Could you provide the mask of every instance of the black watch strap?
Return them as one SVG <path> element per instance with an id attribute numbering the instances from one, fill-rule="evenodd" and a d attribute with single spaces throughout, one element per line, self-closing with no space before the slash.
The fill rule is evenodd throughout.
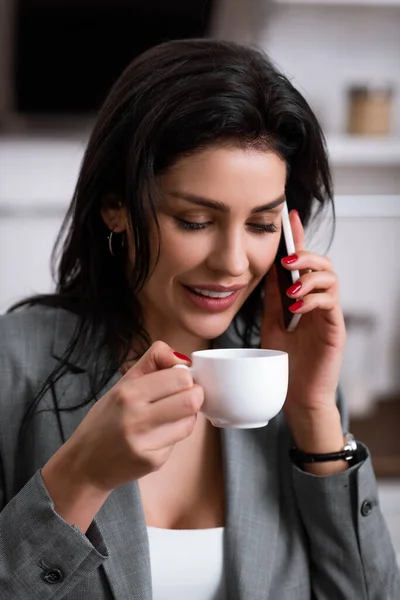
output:
<path id="1" fill-rule="evenodd" d="M 333 453 L 317 454 L 307 453 L 302 451 L 295 447 L 292 447 L 289 452 L 291 460 L 296 464 L 305 463 L 327 462 L 332 461 L 345 460 L 349 461 L 353 459 L 357 450 L 357 444 L 353 435 L 349 433 L 344 433 L 347 443 L 342 451 L 334 452 Z"/>

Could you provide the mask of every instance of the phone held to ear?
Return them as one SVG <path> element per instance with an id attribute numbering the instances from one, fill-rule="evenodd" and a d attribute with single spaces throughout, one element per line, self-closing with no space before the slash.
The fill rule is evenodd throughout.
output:
<path id="1" fill-rule="evenodd" d="M 281 263 L 281 259 L 295 253 L 295 249 L 292 231 L 289 218 L 287 203 L 285 201 L 282 212 L 282 230 L 281 237 L 275 262 L 282 305 L 284 324 L 287 331 L 293 331 L 300 321 L 301 315 L 292 313 L 288 307 L 293 304 L 294 300 L 288 297 L 286 293 L 288 288 L 296 282 L 300 278 L 300 274 L 298 270 L 288 271 Z"/>

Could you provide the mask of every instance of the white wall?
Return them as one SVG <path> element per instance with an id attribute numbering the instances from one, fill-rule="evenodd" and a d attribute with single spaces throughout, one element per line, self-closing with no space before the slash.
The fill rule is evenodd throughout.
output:
<path id="1" fill-rule="evenodd" d="M 382 85 L 391 84 L 396 88 L 395 118 L 394 133 L 400 134 L 400 3 L 398 7 L 338 6 L 278 6 L 273 9 L 260 36 L 259 43 L 267 50 L 271 57 L 304 93 L 317 113 L 326 133 L 343 133 L 346 119 L 346 90 L 348 86 L 365 83 Z"/>
<path id="2" fill-rule="evenodd" d="M 68 205 L 72 197 L 86 141 L 86 136 L 83 132 L 79 135 L 25 136 L 0 136 L 0 313 L 5 311 L 10 305 L 28 294 L 51 291 L 53 285 L 50 273 L 50 254 Z"/>
<path id="3" fill-rule="evenodd" d="M 340 217 L 337 221 L 337 229 L 333 244 L 329 253 L 340 279 L 342 304 L 345 313 L 371 316 L 375 321 L 375 329 L 372 334 L 367 334 L 356 348 L 363 356 L 347 356 L 346 373 L 353 371 L 363 362 L 366 367 L 364 375 L 370 385 L 371 393 L 384 394 L 400 388 L 400 267 L 397 250 L 400 237 L 400 218 L 359 217 L 355 218 Z M 349 333 L 349 344 L 354 347 Z"/>
<path id="4" fill-rule="evenodd" d="M 50 256 L 62 219 L 61 214 L 45 214 L 40 211 L 36 214 L 1 216 L 0 221 L 0 280 L 1 284 L 0 295 L 0 314 L 4 313 L 12 304 L 26 296 L 53 290 L 53 284 L 50 272 Z"/>

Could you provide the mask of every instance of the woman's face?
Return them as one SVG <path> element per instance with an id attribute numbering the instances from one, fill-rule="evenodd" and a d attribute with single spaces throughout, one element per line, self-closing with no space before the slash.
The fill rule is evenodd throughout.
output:
<path id="1" fill-rule="evenodd" d="M 161 235 L 160 257 L 154 271 L 140 294 L 140 300 L 143 306 L 146 326 L 153 340 L 160 339 L 167 341 L 185 333 L 198 340 L 211 340 L 225 331 L 240 308 L 273 263 L 279 242 L 282 204 L 284 200 L 286 167 L 282 159 L 272 152 L 220 146 L 208 149 L 179 160 L 161 179 L 163 197 L 157 213 Z"/>

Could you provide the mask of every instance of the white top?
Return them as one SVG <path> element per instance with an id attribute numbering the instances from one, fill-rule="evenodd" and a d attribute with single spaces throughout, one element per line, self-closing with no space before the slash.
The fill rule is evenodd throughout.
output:
<path id="1" fill-rule="evenodd" d="M 148 527 L 153 594 L 153 600 L 226 600 L 224 581 L 223 554 L 223 546 L 224 528 L 188 530 L 171 530 Z"/>

